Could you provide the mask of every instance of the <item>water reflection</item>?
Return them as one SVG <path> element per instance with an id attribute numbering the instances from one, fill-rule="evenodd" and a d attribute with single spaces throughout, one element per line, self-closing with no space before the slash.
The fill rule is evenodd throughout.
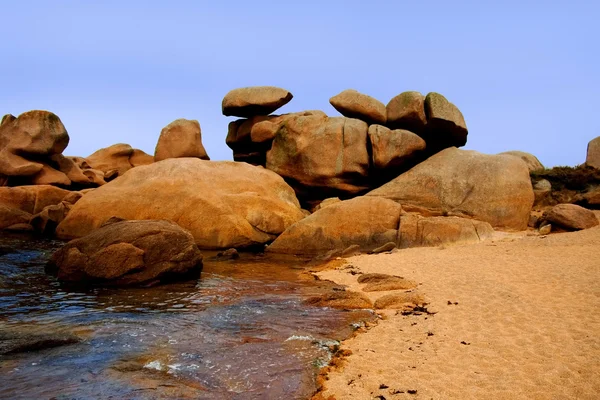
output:
<path id="1" fill-rule="evenodd" d="M 69 398 L 84 399 L 107 398 L 204 398 L 208 399 L 309 398 L 314 388 L 314 377 L 318 367 L 328 361 L 328 347 L 349 334 L 352 322 L 371 317 L 365 313 L 349 313 L 304 305 L 303 300 L 324 288 L 301 278 L 302 262 L 291 260 L 273 260 L 256 257 L 234 261 L 206 262 L 201 280 L 147 288 L 69 290 L 43 272 L 45 261 L 61 243 L 4 235 L 0 239 L 0 331 L 23 336 L 32 333 L 72 333 L 83 339 L 80 343 L 33 352 L 0 356 L 0 398 Z"/>

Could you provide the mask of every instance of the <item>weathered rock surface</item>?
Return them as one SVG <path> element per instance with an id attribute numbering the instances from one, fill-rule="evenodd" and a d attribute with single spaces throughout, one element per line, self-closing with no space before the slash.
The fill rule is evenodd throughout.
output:
<path id="1" fill-rule="evenodd" d="M 52 156 L 60 155 L 69 143 L 69 137 L 67 131 L 57 115 L 47 111 L 33 110 L 22 114 L 16 118 L 10 115 L 4 117 L 3 122 L 0 126 L 0 176 L 6 185 L 11 179 L 13 184 L 28 184 L 32 183 L 43 184 L 49 183 L 54 184 L 69 185 L 71 182 L 66 175 L 50 166 Z"/>
<path id="2" fill-rule="evenodd" d="M 430 216 L 449 215 L 472 218 L 490 223 L 493 227 L 514 230 L 525 230 L 534 199 L 533 191 L 528 169 L 524 163 L 513 156 L 501 155 L 487 155 L 472 151 L 448 148 L 433 156 L 379 188 L 369 192 L 366 196 L 382 197 L 396 201 L 407 211 L 414 211 Z"/>
<path id="3" fill-rule="evenodd" d="M 270 86 L 257 86 L 255 87 L 248 87 L 235 89 L 227 93 L 222 102 L 222 111 L 224 116 L 235 116 L 245 118 L 261 115 L 266 115 L 270 114 L 289 102 L 294 96 L 288 91 L 281 88 Z"/>
<path id="4" fill-rule="evenodd" d="M 202 143 L 200 123 L 196 120 L 177 119 L 162 129 L 156 147 L 154 157 L 155 161 L 159 161 L 170 158 L 194 157 L 206 160 L 210 160 Z"/>
<path id="5" fill-rule="evenodd" d="M 280 125 L 271 147 L 266 156 L 266 168 L 275 172 L 286 179 L 302 199 L 323 199 L 329 197 L 349 197 L 368 190 L 369 155 L 367 149 L 367 124 L 361 120 L 339 117 L 328 117 L 317 114 L 315 115 L 292 115 Z"/>
<path id="6" fill-rule="evenodd" d="M 61 208 L 68 213 L 68 206 L 78 201 L 81 196 L 80 192 L 71 192 L 57 187 L 46 185 L 37 185 L 33 186 L 5 187 L 0 187 L 0 229 L 27 229 L 34 216 L 38 215 L 42 218 L 53 219 L 57 219 L 58 212 L 54 211 L 54 208 Z M 46 226 L 47 221 L 42 225 Z"/>
<path id="7" fill-rule="evenodd" d="M 386 125 L 393 129 L 401 129 L 408 130 L 415 133 L 420 134 L 424 132 L 427 121 L 425 110 L 425 96 L 418 92 L 414 91 L 408 91 L 400 94 L 391 99 L 386 107 L 387 119 Z"/>
<path id="8" fill-rule="evenodd" d="M 343 250 L 353 245 L 359 245 L 361 251 L 370 251 L 391 241 L 395 242 L 397 238 L 400 215 L 402 211 L 401 206 L 394 202 L 386 199 L 362 197 L 358 197 L 353 199 L 335 203 L 319 210 L 288 228 L 272 244 L 267 247 L 267 252 L 291 254 L 299 254 L 315 256 L 324 254 L 335 249 Z"/>
<path id="9" fill-rule="evenodd" d="M 423 217 L 419 215 L 411 214 L 406 214 L 401 217 L 400 222 L 400 229 L 398 241 L 400 248 L 423 247 L 432 247 L 449 244 L 457 244 L 476 243 L 491 238 L 494 231 L 489 223 L 470 219 L 455 217 Z"/>
<path id="10" fill-rule="evenodd" d="M 585 165 L 599 169 L 600 169 L 600 135 L 590 141 L 588 144 L 586 160 Z"/>
<path id="11" fill-rule="evenodd" d="M 339 112 L 344 116 L 350 118 L 355 118 L 364 121 L 368 124 L 385 124 L 387 119 L 385 105 L 376 99 L 352 89 L 348 89 L 329 99 L 330 104 Z"/>
<path id="12" fill-rule="evenodd" d="M 83 283 L 106 283 L 114 285 L 132 285 L 152 282 L 158 280 L 168 280 L 184 276 L 193 271 L 198 273 L 201 268 L 202 257 L 192 235 L 171 221 L 157 220 L 146 220 L 144 221 L 123 221 L 111 223 L 101 227 L 88 235 L 70 242 L 53 255 L 48 265 L 48 270 L 56 274 L 59 280 L 63 281 Z"/>
<path id="13" fill-rule="evenodd" d="M 85 195 L 73 208 L 67 217 L 57 228 L 57 235 L 62 238 L 74 238 L 83 236 L 98 228 L 112 216 L 128 220 L 157 219 L 172 220 L 191 232 L 200 248 L 220 249 L 241 248 L 271 241 L 291 225 L 304 217 L 293 191 L 280 176 L 261 167 L 255 167 L 244 163 L 226 162 L 211 162 L 193 158 L 166 159 L 158 163 L 135 168 L 123 176 Z"/>
<path id="14" fill-rule="evenodd" d="M 147 165 L 154 162 L 154 157 L 147 154 L 141 150 L 132 148 L 130 145 L 120 143 L 98 150 L 86 158 L 87 163 L 91 166 L 92 169 L 99 170 L 104 173 L 106 181 L 110 180 L 122 175 L 129 170 L 140 165 Z"/>
<path id="15" fill-rule="evenodd" d="M 464 118 L 462 114 L 458 108 L 439 93 L 432 92 L 427 94 L 425 101 L 425 113 L 427 117 L 427 126 L 425 131 L 424 138 L 427 144 L 428 151 L 431 155 L 445 148 L 452 147 L 460 147 L 466 145 L 468 132 Z"/>
<path id="16" fill-rule="evenodd" d="M 513 151 L 507 151 L 498 154 L 505 155 L 510 155 L 521 158 L 526 164 L 530 172 L 539 171 L 544 169 L 543 164 L 533 154 L 521 151 Z"/>
<path id="17" fill-rule="evenodd" d="M 254 165 L 260 165 L 265 166 L 266 162 L 266 153 L 271 147 L 273 139 L 287 119 L 293 118 L 299 116 L 308 116 L 312 115 L 327 118 L 326 114 L 321 111 L 313 110 L 308 111 L 279 115 L 271 115 L 267 116 L 261 115 L 239 120 L 233 121 L 229 125 L 226 143 L 233 151 L 234 161 L 247 162 Z"/>
<path id="18" fill-rule="evenodd" d="M 574 204 L 559 204 L 555 206 L 548 212 L 544 214 L 543 219 L 566 230 L 578 230 L 587 229 L 598 225 L 599 223 L 598 219 L 593 211 Z"/>
<path id="19" fill-rule="evenodd" d="M 373 167 L 380 170 L 390 169 L 394 170 L 405 167 L 411 167 L 420 154 L 425 149 L 426 145 L 424 140 L 416 134 L 406 130 L 390 130 L 389 128 L 379 125 L 371 125 L 368 129 L 368 135 L 372 148 L 372 153 Z"/>

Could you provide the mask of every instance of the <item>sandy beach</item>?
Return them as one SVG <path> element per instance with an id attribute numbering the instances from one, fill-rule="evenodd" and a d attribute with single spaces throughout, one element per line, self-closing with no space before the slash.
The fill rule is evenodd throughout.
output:
<path id="1" fill-rule="evenodd" d="M 597 399 L 600 392 L 600 227 L 582 231 L 541 236 L 509 235 L 503 238 L 472 245 L 407 249 L 379 255 L 361 255 L 347 259 L 347 264 L 318 273 L 319 277 L 347 286 L 347 290 L 362 291 L 356 278 L 366 273 L 382 273 L 401 276 L 420 284 L 413 291 L 425 296 L 430 314 L 404 315 L 396 310 L 381 310 L 382 318 L 378 324 L 342 344 L 342 349 L 352 351 L 339 367 L 334 367 L 325 375 L 324 390 L 318 395 L 330 399 Z M 372 301 L 391 292 L 365 292 Z"/>

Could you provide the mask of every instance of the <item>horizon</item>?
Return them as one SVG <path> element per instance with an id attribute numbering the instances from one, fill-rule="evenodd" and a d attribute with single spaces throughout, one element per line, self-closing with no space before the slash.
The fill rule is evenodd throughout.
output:
<path id="1" fill-rule="evenodd" d="M 600 135 L 600 123 L 592 117 L 599 107 L 596 94 L 600 89 L 600 56 L 591 51 L 600 32 L 593 18 L 600 10 L 600 5 L 583 2 L 508 2 L 492 5 L 467 2 L 448 4 L 435 1 L 425 5 L 378 1 L 368 4 L 358 1 L 305 2 L 301 4 L 282 4 L 267 1 L 218 3 L 183 1 L 175 3 L 130 1 L 125 4 L 112 0 L 97 4 L 63 0 L 50 3 L 34 1 L 5 4 L 0 32 L 6 38 L 4 52 L 6 60 L 0 67 L 6 95 L 0 98 L 0 113 L 17 115 L 33 109 L 44 109 L 58 114 L 71 137 L 65 155 L 87 156 L 97 150 L 117 143 L 127 143 L 152 155 L 162 128 L 177 118 L 197 119 L 201 125 L 203 143 L 212 160 L 232 160 L 232 153 L 225 143 L 228 122 L 236 119 L 221 115 L 221 101 L 227 92 L 238 87 L 266 85 L 283 87 L 295 97 L 275 114 L 316 109 L 335 117 L 340 115 L 329 103 L 329 98 L 350 87 L 386 103 L 395 95 L 408 90 L 441 93 L 462 111 L 470 133 L 465 148 L 491 154 L 517 149 L 534 154 L 546 167 L 584 164 L 588 141 Z"/>

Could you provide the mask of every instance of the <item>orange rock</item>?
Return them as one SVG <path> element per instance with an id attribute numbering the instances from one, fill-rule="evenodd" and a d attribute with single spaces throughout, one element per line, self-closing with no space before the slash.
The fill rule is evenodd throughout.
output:
<path id="1" fill-rule="evenodd" d="M 369 155 L 367 149 L 367 124 L 360 120 L 341 117 L 327 117 L 321 114 L 303 115 L 297 114 L 289 116 L 281 126 L 273 141 L 271 149 L 267 152 L 266 167 L 280 175 L 290 182 L 299 196 L 304 199 L 323 199 L 329 197 L 348 197 L 368 190 Z"/>
<path id="2" fill-rule="evenodd" d="M 382 197 L 396 201 L 407 211 L 414 211 L 427 215 L 446 215 L 463 216 L 490 223 L 495 228 L 502 228 L 512 230 L 522 230 L 526 229 L 534 198 L 533 190 L 527 165 L 513 156 L 501 155 L 486 155 L 478 152 L 448 148 L 438 153 L 379 188 L 369 192 L 366 196 Z"/>
<path id="3" fill-rule="evenodd" d="M 593 211 L 574 204 L 558 204 L 544 214 L 543 219 L 555 225 L 557 225 L 567 230 L 578 230 L 587 229 L 598 225 L 599 223 L 598 219 Z"/>
<path id="4" fill-rule="evenodd" d="M 155 161 L 160 161 L 169 158 L 194 157 L 200 158 L 206 160 L 210 160 L 202 143 L 200 123 L 196 120 L 179 119 L 172 122 L 162 129 L 155 151 L 154 157 Z"/>
<path id="5" fill-rule="evenodd" d="M 425 98 L 421 93 L 414 91 L 408 91 L 400 94 L 391 99 L 386 108 L 387 120 L 386 125 L 392 129 L 401 129 L 408 130 L 415 133 L 420 134 L 424 131 L 427 121 L 425 111 Z"/>
<path id="6" fill-rule="evenodd" d="M 222 104 L 222 111 L 224 116 L 235 116 L 245 118 L 261 115 L 268 115 L 289 102 L 294 96 L 287 90 L 271 86 L 257 86 L 255 87 L 248 87 L 231 90 L 224 98 Z"/>
<path id="7" fill-rule="evenodd" d="M 537 157 L 532 154 L 526 152 L 514 150 L 512 151 L 507 151 L 498 154 L 503 155 L 511 155 L 519 158 L 523 160 L 526 164 L 530 172 L 539 171 L 544 169 L 543 164 L 539 161 Z"/>
<path id="8" fill-rule="evenodd" d="M 95 283 L 117 285 L 133 285 L 165 279 L 184 277 L 191 271 L 200 271 L 202 264 L 202 257 L 191 234 L 170 221 L 145 220 L 147 221 L 124 221 L 108 224 L 82 238 L 70 242 L 52 256 L 48 269 L 56 274 L 59 280 L 84 283 Z"/>
<path id="9" fill-rule="evenodd" d="M 37 185 L 35 186 L 5 187 L 0 187 L 0 229 L 5 229 L 18 224 L 24 227 L 28 226 L 29 222 L 33 215 L 42 212 L 46 207 L 59 204 L 64 200 L 69 200 L 73 192 L 47 185 Z"/>
<path id="10" fill-rule="evenodd" d="M 402 210 L 401 206 L 391 200 L 368 197 L 358 197 L 353 199 L 334 203 L 325 207 L 291 226 L 276 239 L 272 244 L 267 247 L 267 252 L 316 256 L 324 254 L 332 250 L 343 250 L 353 245 L 359 245 L 359 250 L 369 251 L 391 241 L 396 242 L 398 234 L 399 221 Z"/>
<path id="11" fill-rule="evenodd" d="M 376 99 L 352 89 L 347 89 L 329 99 L 329 101 L 332 106 L 345 117 L 359 119 L 369 124 L 385 124 L 387 119 L 386 112 L 386 106 Z"/>
<path id="12" fill-rule="evenodd" d="M 62 153 L 69 141 L 68 133 L 59 118 L 51 112 L 34 110 L 22 114 L 16 118 L 10 115 L 4 117 L 0 126 L 0 176 L 13 177 L 28 177 L 39 173 L 44 167 L 44 161 L 53 155 Z"/>
<path id="13" fill-rule="evenodd" d="M 468 130 L 463 116 L 458 108 L 439 93 L 432 92 L 427 94 L 425 101 L 425 111 L 427 118 L 427 124 L 424 138 L 427 144 L 428 152 L 433 154 L 445 148 L 452 147 L 460 147 L 465 145 L 467 141 Z"/>
<path id="14" fill-rule="evenodd" d="M 261 167 L 255 167 L 244 163 L 203 161 L 195 158 L 166 159 L 158 163 L 135 168 L 123 176 L 86 194 L 73 208 L 67 217 L 57 228 L 57 236 L 64 238 L 81 237 L 100 227 L 104 222 L 114 216 L 128 220 L 157 219 L 171 220 L 190 231 L 201 248 L 225 249 L 245 247 L 269 242 L 291 225 L 304 217 L 293 191 L 280 176 Z"/>
<path id="15" fill-rule="evenodd" d="M 494 231 L 489 223 L 465 218 L 453 217 L 424 217 L 413 214 L 405 214 L 400 219 L 400 228 L 398 240 L 399 248 L 422 247 L 431 247 L 448 244 L 460 244 L 475 243 L 492 237 Z"/>
<path id="16" fill-rule="evenodd" d="M 425 141 L 416 134 L 409 131 L 400 129 L 392 130 L 380 125 L 371 125 L 368 130 L 368 134 L 372 149 L 373 166 L 377 169 L 393 169 L 405 167 L 411 167 L 415 165 L 419 155 L 426 147 Z"/>
<path id="17" fill-rule="evenodd" d="M 154 158 L 140 150 L 134 149 L 129 145 L 120 143 L 98 150 L 86 158 L 87 162 L 91 168 L 102 171 L 105 175 L 105 179 L 109 180 L 122 175 L 127 171 L 139 165 L 146 165 L 153 162 Z"/>

